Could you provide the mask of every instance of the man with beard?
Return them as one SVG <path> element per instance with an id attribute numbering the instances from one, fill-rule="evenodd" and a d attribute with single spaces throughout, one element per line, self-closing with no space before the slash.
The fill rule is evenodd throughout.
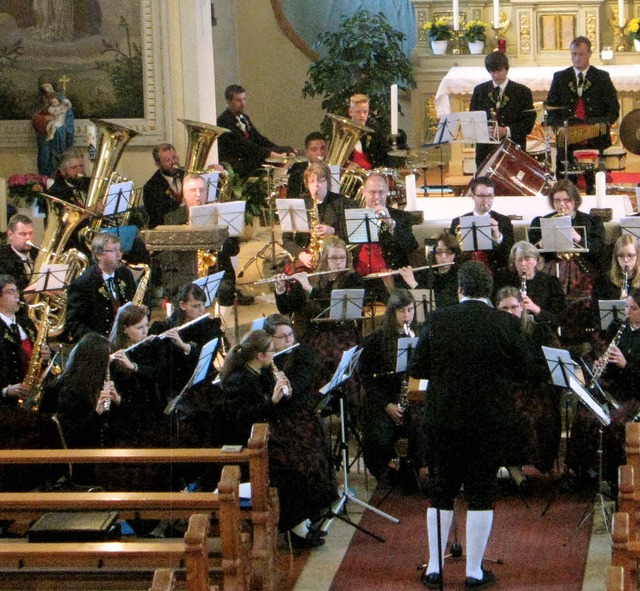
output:
<path id="1" fill-rule="evenodd" d="M 166 143 L 162 143 L 155 146 L 152 153 L 157 170 L 145 184 L 143 188 L 143 199 L 144 207 L 149 217 L 149 227 L 153 228 L 164 223 L 164 216 L 177 209 L 182 204 L 182 183 L 183 173 L 179 168 L 179 158 L 173 145 Z"/>

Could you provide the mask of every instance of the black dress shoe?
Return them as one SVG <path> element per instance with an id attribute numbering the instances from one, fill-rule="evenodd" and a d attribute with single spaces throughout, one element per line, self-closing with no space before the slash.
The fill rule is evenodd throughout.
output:
<path id="1" fill-rule="evenodd" d="M 321 546 L 325 544 L 325 540 L 321 537 L 317 536 L 310 536 L 308 535 L 304 537 L 298 535 L 291 531 L 289 532 L 291 545 L 293 549 L 310 549 L 315 548 Z"/>
<path id="2" fill-rule="evenodd" d="M 492 572 L 488 570 L 482 569 L 483 576 L 481 580 L 473 577 L 467 577 L 465 581 L 465 591 L 476 591 L 490 587 L 495 581 L 495 577 Z"/>
<path id="3" fill-rule="evenodd" d="M 442 582 L 442 577 L 440 573 L 433 573 L 427 574 L 425 569 L 420 579 L 427 589 L 440 589 Z"/>

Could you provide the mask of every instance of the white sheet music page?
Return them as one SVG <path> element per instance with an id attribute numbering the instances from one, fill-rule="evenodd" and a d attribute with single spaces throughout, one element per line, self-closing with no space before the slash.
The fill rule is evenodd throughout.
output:
<path id="1" fill-rule="evenodd" d="M 345 209 L 345 219 L 347 227 L 348 239 L 351 244 L 356 243 L 379 242 L 379 228 L 380 222 L 370 209 L 363 208 L 356 208 L 352 209 Z"/>
<path id="2" fill-rule="evenodd" d="M 303 232 L 309 232 L 309 226 L 305 200 L 303 199 L 276 199 L 276 204 L 282 232 L 290 232 L 294 233 Z"/>

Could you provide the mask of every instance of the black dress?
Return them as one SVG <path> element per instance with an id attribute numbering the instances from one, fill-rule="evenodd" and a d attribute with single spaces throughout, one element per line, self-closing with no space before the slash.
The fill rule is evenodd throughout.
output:
<path id="1" fill-rule="evenodd" d="M 327 452 L 324 433 L 317 420 L 308 407 L 303 391 L 299 389 L 301 382 L 294 378 L 292 382 L 292 395 L 276 404 L 272 404 L 271 397 L 275 383 L 273 373 L 267 369 L 258 373 L 246 366 L 228 376 L 223 386 L 223 394 L 228 418 L 235 426 L 235 443 L 245 444 L 250 435 L 252 424 L 266 421 L 270 426 L 269 443 L 269 459 L 270 483 L 278 489 L 280 504 L 280 518 L 279 527 L 281 531 L 288 530 L 306 519 L 318 516 L 337 496 L 335 479 Z"/>

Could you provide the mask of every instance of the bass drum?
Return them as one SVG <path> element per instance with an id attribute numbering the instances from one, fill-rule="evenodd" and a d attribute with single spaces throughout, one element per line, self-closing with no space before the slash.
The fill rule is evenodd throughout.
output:
<path id="1" fill-rule="evenodd" d="M 554 181 L 552 173 L 547 173 L 542 165 L 522 150 L 509 139 L 505 139 L 484 161 L 475 176 L 479 177 L 484 176 L 491 178 L 495 184 L 495 196 L 534 196 L 547 195 Z"/>

